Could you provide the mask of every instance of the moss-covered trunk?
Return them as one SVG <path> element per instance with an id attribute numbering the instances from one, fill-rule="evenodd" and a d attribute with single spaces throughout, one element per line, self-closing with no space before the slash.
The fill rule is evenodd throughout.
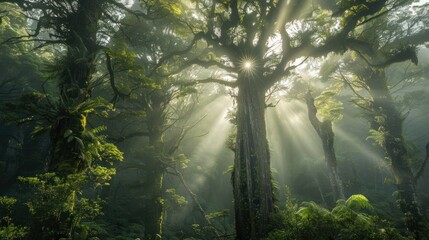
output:
<path id="1" fill-rule="evenodd" d="M 384 137 L 384 145 L 387 155 L 391 161 L 391 165 L 395 179 L 395 185 L 397 189 L 397 201 L 404 216 L 405 222 L 409 231 L 414 234 L 415 239 L 427 239 L 429 230 L 427 218 L 425 217 L 416 195 L 416 182 L 410 164 L 406 146 L 403 136 L 402 131 L 403 118 L 397 108 L 387 86 L 387 81 L 384 70 L 379 69 L 371 71 L 371 77 L 366 78 L 366 82 L 373 100 L 371 108 L 374 112 L 375 121 L 379 127 L 373 130 L 379 131 Z"/>
<path id="2" fill-rule="evenodd" d="M 151 240 L 161 239 L 163 219 L 162 191 L 164 170 L 160 164 L 156 159 L 156 155 L 151 159 L 145 159 L 146 163 L 145 166 L 147 167 L 146 171 L 144 189 L 144 214 L 143 218 L 144 232 L 144 239 Z"/>
<path id="3" fill-rule="evenodd" d="M 147 121 L 149 137 L 149 146 L 152 151 L 150 156 L 144 160 L 146 168 L 146 173 L 144 183 L 144 206 L 145 215 L 143 219 L 145 239 L 152 240 L 161 239 L 162 234 L 163 214 L 162 196 L 163 188 L 163 178 L 165 167 L 162 162 L 164 154 L 163 133 L 163 129 L 165 125 L 164 107 L 163 100 L 164 100 L 163 95 L 156 91 L 151 95 L 147 115 Z"/>
<path id="4" fill-rule="evenodd" d="M 83 151 L 83 147 L 80 141 L 76 139 L 81 137 L 86 125 L 81 123 L 85 121 L 85 116 L 70 116 L 59 119 L 52 127 L 50 134 L 51 145 L 50 160 L 47 167 L 48 172 L 54 172 L 63 177 L 65 177 L 70 174 L 77 173 L 86 168 L 87 164 L 85 160 L 85 154 Z M 66 131 L 71 131 L 71 135 L 67 137 Z"/>
<path id="5" fill-rule="evenodd" d="M 97 0 L 79 0 L 77 11 L 70 14 L 69 31 L 69 35 L 67 39 L 67 53 L 65 57 L 63 69 L 59 69 L 59 84 L 60 96 L 62 104 L 60 113 L 57 121 L 53 123 L 50 136 L 51 142 L 51 153 L 48 171 L 52 171 L 64 176 L 85 169 L 82 148 L 76 138 L 69 138 L 66 132 L 71 131 L 72 136 L 80 137 L 86 126 L 86 116 L 84 112 L 75 111 L 77 106 L 90 99 L 91 95 L 90 81 L 95 70 L 95 65 L 94 63 L 98 49 L 97 42 L 98 21 L 101 17 L 101 2 Z"/>
<path id="6" fill-rule="evenodd" d="M 266 137 L 265 114 L 265 89 L 259 85 L 254 75 L 239 78 L 239 90 L 237 98 L 237 136 L 234 165 L 233 180 L 233 184 L 235 212 L 236 235 L 238 239 L 246 240 L 251 239 L 259 239 L 265 234 L 268 229 L 269 219 L 270 214 L 274 211 L 274 203 L 270 167 L 270 159 L 267 139 Z"/>
<path id="7" fill-rule="evenodd" d="M 314 104 L 314 99 L 312 95 L 308 92 L 306 95 L 306 102 L 308 110 L 308 116 L 311 123 L 314 129 L 315 129 L 321 140 L 325 158 L 325 161 L 327 165 L 330 183 L 333 194 L 334 204 L 339 198 L 345 199 L 343 185 L 338 173 L 337 166 L 337 161 L 334 146 L 334 138 L 335 136 L 332 127 L 332 122 L 328 120 L 320 121 L 317 117 L 317 109 Z"/>
<path id="8" fill-rule="evenodd" d="M 56 173 L 59 177 L 66 178 L 68 175 L 84 171 L 88 167 L 88 163 L 85 150 L 82 136 L 86 126 L 86 113 L 77 110 L 77 106 L 89 100 L 91 96 L 90 81 L 95 70 L 95 60 L 98 49 L 97 40 L 98 22 L 101 17 L 102 9 L 102 2 L 98 0 L 77 0 L 76 10 L 68 12 L 68 22 L 63 24 L 68 28 L 66 33 L 61 33 L 64 35 L 67 52 L 62 61 L 63 65 L 59 66 L 57 75 L 60 95 L 58 118 L 52 124 L 50 132 L 50 154 L 47 166 L 47 171 Z M 34 222 L 30 230 L 29 238 L 34 240 L 43 239 L 52 239 L 69 238 L 73 227 L 73 220 L 69 213 L 64 212 L 59 214 L 54 214 L 50 217 L 46 219 L 39 219 L 35 216 Z"/>

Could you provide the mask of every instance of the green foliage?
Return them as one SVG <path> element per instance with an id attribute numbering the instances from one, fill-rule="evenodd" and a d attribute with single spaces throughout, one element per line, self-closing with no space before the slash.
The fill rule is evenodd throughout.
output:
<path id="1" fill-rule="evenodd" d="M 190 159 L 184 154 L 177 154 L 179 155 L 174 158 L 175 163 L 182 169 L 187 168 L 189 163 L 190 163 Z"/>
<path id="2" fill-rule="evenodd" d="M 224 170 L 223 174 L 232 174 L 234 170 L 234 165 L 229 165 L 226 170 Z"/>
<path id="3" fill-rule="evenodd" d="M 108 168 L 101 166 L 96 166 L 95 168 L 91 169 L 91 173 L 94 178 L 95 178 L 94 181 L 96 183 L 96 187 L 101 186 L 106 186 L 110 185 L 109 183 L 112 178 L 112 176 L 116 174 L 116 169 L 114 168 Z"/>
<path id="4" fill-rule="evenodd" d="M 34 193 L 32 198 L 26 204 L 28 207 L 30 212 L 37 221 L 44 222 L 55 219 L 63 228 L 67 229 L 68 228 L 73 229 L 80 227 L 80 220 L 91 219 L 102 214 L 102 210 L 101 205 L 104 201 L 97 197 L 90 199 L 83 197 L 83 193 L 82 191 L 83 185 L 87 184 L 89 178 L 86 173 L 71 174 L 64 178 L 58 176 L 54 173 L 47 173 L 38 175 L 35 177 L 19 177 L 19 180 L 29 185 Z"/>
<path id="5" fill-rule="evenodd" d="M 3 220 L 6 224 L 5 226 L 1 226 L 0 229 L 0 238 L 6 240 L 24 239 L 24 238 L 27 233 L 27 227 L 25 227 L 17 226 L 12 223 L 10 218 L 4 217 Z"/>
<path id="6" fill-rule="evenodd" d="M 20 181 L 25 183 L 35 190 L 35 196 L 27 204 L 31 214 L 36 215 L 41 218 L 48 217 L 52 215 L 56 216 L 60 216 L 63 211 L 73 212 L 76 204 L 76 194 L 81 194 L 75 192 L 80 190 L 87 179 L 84 174 L 79 174 L 69 175 L 66 179 L 58 177 L 55 173 L 44 173 L 46 174 L 41 174 L 34 177 L 19 177 Z"/>
<path id="7" fill-rule="evenodd" d="M 13 209 L 17 202 L 17 200 L 13 198 L 4 196 L 0 196 L 0 239 L 8 240 L 19 239 L 23 239 L 27 232 L 27 227 L 17 226 L 13 223 L 12 217 L 11 217 Z"/>
<path id="8" fill-rule="evenodd" d="M 93 152 L 96 152 L 96 156 L 98 160 L 106 162 L 112 164 L 117 161 L 123 161 L 123 154 L 117 147 L 117 146 L 111 143 L 101 142 L 103 141 L 99 141 L 95 143 L 96 150 L 95 148 Z"/>
<path id="9" fill-rule="evenodd" d="M 155 89 L 161 89 L 160 83 L 155 80 L 155 79 L 148 77 L 146 71 L 147 71 L 146 66 L 142 66 L 138 58 L 134 49 L 130 49 L 130 45 L 127 45 L 125 41 L 115 41 L 115 45 L 108 51 L 108 55 L 111 59 L 111 63 L 115 70 L 115 86 L 119 92 L 124 93 L 129 93 L 129 97 L 132 99 L 137 99 L 142 96 L 139 94 L 140 89 L 148 91 L 151 91 Z M 135 90 L 139 89 L 139 91 Z"/>
<path id="10" fill-rule="evenodd" d="M 391 227 L 389 223 L 370 213 L 373 208 L 366 197 L 360 194 L 354 195 L 346 200 L 339 200 L 335 208 L 331 211 L 320 206 L 313 202 L 303 202 L 298 209 L 292 201 L 289 192 L 287 199 L 286 207 L 280 214 L 273 216 L 277 222 L 281 222 L 280 226 L 275 226 L 274 230 L 271 231 L 266 239 L 280 240 L 285 239 L 315 240 L 320 239 L 342 239 L 346 240 L 359 239 L 384 239 L 386 240 L 407 239 L 400 235 L 398 231 Z"/>
<path id="11" fill-rule="evenodd" d="M 2 214 L 0 215 L 7 215 L 11 214 L 12 209 L 15 204 L 16 204 L 17 200 L 13 198 L 2 196 L 0 196 L 0 209 Z"/>
<path id="12" fill-rule="evenodd" d="M 202 232 L 200 224 L 192 224 L 191 226 L 196 235 L 201 236 L 202 234 Z"/>
<path id="13" fill-rule="evenodd" d="M 235 152 L 236 147 L 237 133 L 237 128 L 234 126 L 230 132 L 228 134 L 225 144 L 227 148 L 234 152 Z M 233 119 L 229 120 L 232 121 L 232 120 Z M 234 120 L 235 122 L 235 117 Z"/>
<path id="14" fill-rule="evenodd" d="M 374 143 L 382 147 L 386 146 L 385 145 L 385 137 L 387 133 L 386 132 L 383 127 L 380 127 L 378 130 L 372 129 L 369 130 L 370 136 L 367 137 L 367 139 L 371 139 L 375 142 Z"/>
<path id="15" fill-rule="evenodd" d="M 17 102 L 7 102 L 2 109 L 5 115 L 4 117 L 6 121 L 22 123 L 33 121 L 39 116 L 43 116 L 43 119 L 52 119 L 55 115 L 55 109 L 48 107 L 47 103 L 47 99 L 48 95 L 37 92 L 33 92 L 21 95 Z M 34 131 L 36 135 L 41 132 L 46 130 L 45 126 L 39 127 Z"/>
<path id="16" fill-rule="evenodd" d="M 25 29 L 26 23 L 25 15 L 22 12 L 18 6 L 12 3 L 0 3 L 0 43 L 11 40 L 17 40 L 13 38 L 21 36 L 27 36 L 28 34 Z M 14 45 L 8 44 L 1 44 L 2 55 L 10 55 L 14 56 L 21 55 L 23 52 L 28 51 L 32 44 L 27 43 L 24 41 Z M 29 38 L 24 38 L 22 39 L 26 40 Z"/>
<path id="17" fill-rule="evenodd" d="M 337 15 L 341 14 L 342 16 L 341 23 L 343 27 L 349 23 L 349 21 L 353 21 L 353 19 L 359 19 L 364 17 L 368 15 L 374 14 L 381 10 L 384 4 L 383 1 L 371 0 L 367 1 L 347 0 L 340 0 L 337 4 L 340 8 L 340 10 L 335 14 Z"/>
<path id="18" fill-rule="evenodd" d="M 228 216 L 229 214 L 229 209 L 223 209 L 220 211 L 212 212 L 206 215 L 206 218 L 211 219 L 209 220 L 220 218 L 224 218 Z"/>
<path id="19" fill-rule="evenodd" d="M 176 193 L 176 189 L 172 188 L 168 189 L 167 188 L 165 192 L 167 193 L 167 194 L 166 198 L 170 204 L 170 205 L 175 206 L 182 207 L 188 204 L 188 202 L 185 197 L 180 195 Z"/>
<path id="20" fill-rule="evenodd" d="M 322 119 L 324 121 L 332 121 L 341 120 L 343 116 L 342 117 L 343 104 L 337 100 L 336 101 L 335 97 L 338 93 L 338 87 L 333 87 L 333 89 L 329 89 L 322 92 L 319 96 L 315 98 L 314 104 L 318 110 L 318 114 Z"/>
<path id="21" fill-rule="evenodd" d="M 105 142 L 105 137 L 98 134 L 106 129 L 103 125 L 92 129 L 87 127 L 87 118 L 88 114 L 95 111 L 111 109 L 111 104 L 107 104 L 102 98 L 90 99 L 79 103 L 61 99 L 56 102 L 47 95 L 37 92 L 30 92 L 32 93 L 22 95 L 17 102 L 6 104 L 4 109 L 7 114 L 7 121 L 16 121 L 20 123 L 32 122 L 36 123 L 32 134 L 34 138 L 52 129 L 59 119 L 70 119 L 70 122 L 78 122 L 75 124 L 69 123 L 69 129 L 65 129 L 63 135 L 66 148 L 75 144 L 80 151 L 83 158 L 88 166 L 92 165 L 96 161 L 103 161 L 111 164 L 115 161 L 123 161 L 123 155 L 114 144 Z"/>
<path id="22" fill-rule="evenodd" d="M 80 102 L 62 98 L 55 100 L 48 94 L 32 91 L 32 92 L 21 95 L 17 101 L 6 103 L 2 110 L 5 114 L 6 121 L 22 123 L 35 122 L 36 126 L 33 132 L 33 136 L 37 136 L 50 129 L 52 124 L 54 124 L 58 119 L 67 118 L 79 118 L 82 120 L 81 124 L 83 128 L 86 126 L 86 116 L 90 113 L 103 110 L 107 111 L 112 109 L 112 106 L 102 98 L 89 99 L 85 101 Z M 71 128 L 64 135 L 65 138 L 72 136 Z M 100 128 L 95 130 L 100 131 Z"/>
<path id="23" fill-rule="evenodd" d="M 182 14 L 185 8 L 185 7 L 182 1 L 174 0 L 147 0 L 145 2 L 148 7 L 155 8 L 158 10 L 156 11 L 162 11 L 168 13 L 172 15 L 178 15 Z"/>
<path id="24" fill-rule="evenodd" d="M 367 210 L 372 210 L 373 208 L 369 202 L 369 201 L 364 195 L 360 194 L 355 194 L 357 195 L 353 195 L 346 200 L 345 203 L 346 206 L 356 211 Z"/>
<path id="25" fill-rule="evenodd" d="M 94 222 L 82 222 L 78 227 L 73 237 L 74 240 L 88 240 L 86 239 L 93 240 L 106 239 L 109 235 L 105 228 L 105 226 L 98 224 Z"/>

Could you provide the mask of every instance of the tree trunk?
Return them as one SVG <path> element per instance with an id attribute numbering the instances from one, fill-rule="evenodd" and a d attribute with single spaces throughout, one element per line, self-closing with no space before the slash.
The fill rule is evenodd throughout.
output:
<path id="1" fill-rule="evenodd" d="M 237 239 L 245 240 L 252 239 L 260 239 L 268 230 L 268 224 L 270 215 L 274 210 L 273 192 L 271 179 L 269 150 L 266 136 L 265 117 L 265 89 L 259 85 L 253 75 L 239 79 L 239 91 L 237 99 L 237 138 L 234 164 L 233 181 L 236 233 Z"/>
<path id="2" fill-rule="evenodd" d="M 149 240 L 156 240 L 161 239 L 162 233 L 163 216 L 162 193 L 164 169 L 161 166 L 159 161 L 157 161 L 155 156 L 151 159 L 146 159 L 146 177 L 144 187 L 144 214 L 143 218 L 144 230 L 144 239 Z"/>
<path id="3" fill-rule="evenodd" d="M 79 141 L 75 138 L 71 139 L 65 137 L 66 131 L 71 131 L 72 137 L 76 137 L 81 138 L 83 132 L 86 126 L 81 123 L 85 121 L 85 116 L 71 116 L 67 117 L 64 117 L 58 120 L 52 127 L 50 134 L 51 146 L 50 159 L 47 168 L 47 172 L 54 172 L 60 176 L 65 177 L 70 174 L 78 173 L 87 167 L 87 163 L 84 156 L 83 147 Z"/>
<path id="4" fill-rule="evenodd" d="M 91 91 L 89 83 L 95 70 L 94 63 L 98 49 L 97 40 L 98 22 L 101 17 L 102 9 L 102 2 L 97 0 L 77 0 L 77 10 L 68 12 L 67 33 L 63 33 L 67 47 L 67 53 L 64 59 L 64 66 L 60 66 L 58 77 L 60 96 L 60 112 L 57 120 L 52 124 L 50 134 L 50 154 L 48 163 L 46 168 L 48 172 L 53 172 L 65 179 L 68 175 L 81 172 L 87 169 L 88 164 L 82 136 L 86 126 L 86 113 L 75 111 L 76 107 L 90 99 L 91 95 Z M 35 215 L 35 221 L 30 229 L 29 238 L 33 240 L 46 239 L 51 239 L 70 238 L 74 220 L 70 213 L 66 212 L 53 215 L 46 219 L 38 219 Z"/>
<path id="5" fill-rule="evenodd" d="M 102 7 L 100 6 L 101 2 L 97 0 L 78 0 L 78 8 L 76 12 L 70 13 L 69 34 L 67 37 L 68 50 L 65 59 L 66 66 L 61 71 L 59 82 L 61 100 L 65 105 L 62 114 L 52 126 L 50 138 L 51 140 L 51 152 L 50 161 L 48 165 L 48 171 L 52 171 L 64 176 L 78 172 L 86 168 L 82 145 L 75 139 L 67 139 L 64 134 L 71 129 L 73 136 L 80 138 L 86 126 L 86 114 L 70 110 L 90 99 L 91 95 L 91 91 L 89 83 L 95 70 L 94 62 L 98 51 L 97 42 L 98 22 L 101 17 Z"/>
<path id="6" fill-rule="evenodd" d="M 324 150 L 325 161 L 327 165 L 330 183 L 332 190 L 334 203 L 339 199 L 345 199 L 343 185 L 338 173 L 337 168 L 337 161 L 335 152 L 334 147 L 334 138 L 335 136 L 332 127 L 332 121 L 325 121 L 321 122 L 317 117 L 317 109 L 314 104 L 314 98 L 309 91 L 306 95 L 306 100 L 308 111 L 308 116 L 311 123 L 314 128 L 319 136 L 322 142 L 323 152 Z"/>
<path id="7" fill-rule="evenodd" d="M 145 199 L 144 207 L 145 213 L 143 220 L 145 228 L 144 232 L 146 240 L 156 240 L 161 239 L 162 234 L 163 214 L 162 196 L 163 188 L 163 179 L 165 168 L 162 163 L 162 158 L 164 154 L 163 133 L 163 129 L 166 123 L 165 123 L 163 99 L 163 95 L 155 91 L 150 97 L 150 102 L 148 106 L 148 118 L 147 122 L 149 135 L 149 145 L 153 151 L 147 159 L 144 159 L 146 168 L 145 191 L 144 195 Z"/>
<path id="8" fill-rule="evenodd" d="M 414 235 L 415 239 L 427 239 L 427 235 L 429 231 L 427 218 L 425 217 L 416 195 L 416 182 L 411 168 L 405 143 L 402 133 L 402 127 L 403 119 L 394 102 L 387 86 L 387 82 L 384 70 L 377 69 L 372 71 L 370 77 L 365 78 L 371 95 L 373 100 L 372 107 L 374 114 L 375 121 L 378 125 L 378 129 L 373 129 L 384 133 L 384 145 L 387 155 L 391 161 L 391 165 L 395 179 L 395 185 L 398 192 L 397 197 L 397 201 L 405 218 L 405 222 L 409 231 Z"/>

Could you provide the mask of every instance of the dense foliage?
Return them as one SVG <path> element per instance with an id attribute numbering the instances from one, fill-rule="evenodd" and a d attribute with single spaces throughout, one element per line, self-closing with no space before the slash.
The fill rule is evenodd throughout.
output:
<path id="1" fill-rule="evenodd" d="M 304 202 L 298 207 L 293 203 L 289 195 L 285 208 L 277 217 L 274 222 L 281 223 L 276 229 L 269 233 L 267 239 L 387 239 L 406 239 L 394 228 L 387 222 L 374 215 L 373 207 L 365 196 L 359 194 L 350 196 L 347 200 L 342 199 L 338 201 L 335 207 L 330 211 L 313 202 Z"/>
<path id="2" fill-rule="evenodd" d="M 429 239 L 428 207 L 429 203 L 427 164 L 429 158 L 427 97 L 429 65 L 429 2 L 414 0 L 221 0 L 0 0 L 0 239 L 52 239 L 91 240 L 228 239 L 250 240 L 271 239 Z"/>

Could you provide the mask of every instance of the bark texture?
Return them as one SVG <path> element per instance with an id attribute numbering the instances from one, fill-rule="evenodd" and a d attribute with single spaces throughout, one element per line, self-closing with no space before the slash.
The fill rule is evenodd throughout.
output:
<path id="1" fill-rule="evenodd" d="M 51 154 L 49 163 L 47 169 L 60 175 L 64 176 L 84 170 L 86 165 L 81 146 L 76 140 L 69 141 L 64 137 L 67 130 L 71 130 L 74 136 L 80 137 L 86 126 L 86 116 L 82 113 L 69 111 L 69 110 L 90 99 L 91 95 L 91 90 L 89 84 L 95 69 L 94 61 L 98 52 L 97 38 L 98 26 L 98 22 L 101 17 L 102 3 L 98 0 L 79 0 L 76 12 L 70 12 L 69 20 L 66 24 L 69 30 L 65 35 L 65 39 L 67 46 L 67 55 L 65 56 L 64 65 L 59 74 L 59 84 L 61 99 L 65 106 L 59 107 L 62 111 L 59 117 L 52 127 L 50 136 L 51 140 Z"/>
<path id="2" fill-rule="evenodd" d="M 337 166 L 337 161 L 334 146 L 334 138 L 335 136 L 332 127 L 332 122 L 328 120 L 320 121 L 317 117 L 317 109 L 314 104 L 314 99 L 310 92 L 308 92 L 305 97 L 308 110 L 308 116 L 311 123 L 314 129 L 315 129 L 321 140 L 325 158 L 325 161 L 327 165 L 330 183 L 332 190 L 334 203 L 339 199 L 345 199 L 343 185 L 338 173 Z"/>
<path id="3" fill-rule="evenodd" d="M 266 136 L 265 119 L 265 89 L 259 85 L 254 76 L 248 76 L 239 79 L 239 91 L 237 99 L 237 138 L 234 164 L 233 183 L 236 229 L 237 239 L 260 239 L 267 231 L 270 214 L 274 212 L 274 206 L 273 193 L 271 179 L 269 150 Z"/>
<path id="4" fill-rule="evenodd" d="M 146 162 L 147 172 L 144 179 L 145 183 L 143 185 L 144 191 L 143 202 L 144 208 L 144 212 L 145 216 L 142 217 L 144 228 L 144 239 L 150 240 L 154 240 L 161 239 L 162 233 L 163 214 L 162 195 L 162 191 L 164 170 L 161 166 L 159 162 L 153 159 L 145 159 Z"/>
<path id="5" fill-rule="evenodd" d="M 152 240 L 161 239 L 162 234 L 163 214 L 162 196 L 163 188 L 163 177 L 165 170 L 162 160 L 164 149 L 163 138 L 162 140 L 163 133 L 163 129 L 166 124 L 164 114 L 165 107 L 163 103 L 164 100 L 163 95 L 156 91 L 150 96 L 150 101 L 147 106 L 148 110 L 148 117 L 147 121 L 149 137 L 149 147 L 153 149 L 151 156 L 144 160 L 147 172 L 145 181 L 144 206 L 146 216 L 143 219 L 145 239 Z"/>
<path id="6" fill-rule="evenodd" d="M 77 173 L 85 170 L 89 164 L 85 156 L 85 151 L 82 142 L 78 140 L 82 136 L 86 126 L 86 114 L 78 111 L 72 111 L 79 105 L 90 99 L 91 95 L 91 90 L 89 84 L 95 69 L 94 63 L 98 50 L 97 40 L 98 22 L 101 18 L 102 2 L 98 0 L 78 0 L 76 10 L 67 13 L 67 18 L 59 19 L 58 25 L 62 25 L 63 30 L 58 30 L 64 41 L 67 47 L 67 52 L 62 64 L 57 75 L 59 84 L 60 96 L 59 115 L 56 121 L 52 124 L 50 134 L 50 154 L 48 163 L 46 168 L 48 172 L 54 172 L 59 176 L 64 178 L 71 174 Z M 33 240 L 70 238 L 73 227 L 73 218 L 69 213 L 65 212 L 58 216 L 52 216 L 46 219 L 34 219 L 34 222 L 30 230 L 28 238 Z M 69 130 L 75 138 L 68 139 L 66 136 Z"/>
<path id="7" fill-rule="evenodd" d="M 406 225 L 409 231 L 414 235 L 415 239 L 427 239 L 429 231 L 428 221 L 421 208 L 416 193 L 416 181 L 409 162 L 407 150 L 402 131 L 403 119 L 400 112 L 396 107 L 393 99 L 388 88 L 387 81 L 385 74 L 384 69 L 371 69 L 370 76 L 366 76 L 365 80 L 372 98 L 372 104 L 371 108 L 374 114 L 375 122 L 372 126 L 378 126 L 374 130 L 382 132 L 384 136 L 384 146 L 387 155 L 391 161 L 391 165 L 395 179 L 395 185 L 397 189 L 397 201 L 401 210 L 404 215 Z"/>

